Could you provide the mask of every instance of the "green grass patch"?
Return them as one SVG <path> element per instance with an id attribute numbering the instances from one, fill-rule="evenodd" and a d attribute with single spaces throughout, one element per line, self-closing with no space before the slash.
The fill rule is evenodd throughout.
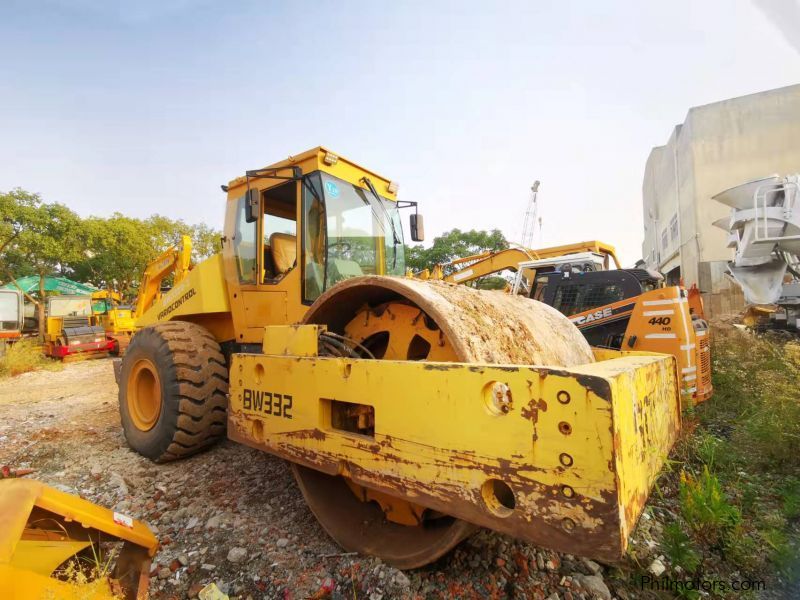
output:
<path id="1" fill-rule="evenodd" d="M 718 478 L 710 473 L 708 464 L 704 466 L 700 475 L 696 477 L 686 472 L 681 472 L 680 493 L 680 503 L 683 517 L 695 534 L 703 540 L 709 543 L 721 543 L 727 534 L 741 522 L 741 515 L 738 509 L 730 503 L 724 495 Z"/>
<path id="2" fill-rule="evenodd" d="M 668 561 L 668 573 L 675 579 L 690 577 L 709 580 L 765 579 L 772 590 L 800 577 L 799 535 L 800 525 L 800 344 L 791 337 L 776 333 L 757 335 L 733 329 L 713 329 L 712 360 L 714 395 L 709 401 L 685 411 L 682 435 L 657 483 L 657 492 L 651 496 L 651 505 L 671 515 L 658 540 L 660 551 Z M 712 592 L 711 597 L 740 598 L 742 594 Z"/>

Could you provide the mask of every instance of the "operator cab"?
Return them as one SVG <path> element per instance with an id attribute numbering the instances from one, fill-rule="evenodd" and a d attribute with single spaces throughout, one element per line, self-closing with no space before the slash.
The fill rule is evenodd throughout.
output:
<path id="1" fill-rule="evenodd" d="M 537 275 L 529 297 L 542 301 L 554 307 L 567 316 L 636 296 L 664 286 L 664 278 L 659 273 L 644 269 L 622 269 L 605 271 L 583 270 L 573 269 L 570 264 L 548 273 Z"/>
<path id="2" fill-rule="evenodd" d="M 644 293 L 664 286 L 664 278 L 657 272 L 644 269 L 623 269 L 603 271 L 583 271 L 574 269 L 569 265 L 562 265 L 559 270 L 537 276 L 529 296 L 555 308 L 568 317 L 581 314 L 591 310 L 616 304 L 628 299 L 633 299 Z M 589 322 L 577 322 L 591 346 L 619 347 L 627 327 L 630 312 L 626 306 L 611 306 L 611 310 L 619 312 L 619 318 L 601 319 L 595 323 Z"/>
<path id="3" fill-rule="evenodd" d="M 55 318 L 57 317 L 72 318 L 76 320 L 84 320 L 88 323 L 88 319 L 92 313 L 92 301 L 91 296 L 83 295 L 57 295 L 47 297 L 47 316 Z"/>
<path id="4" fill-rule="evenodd" d="M 251 171 L 222 188 L 228 192 L 228 209 L 223 247 L 223 265 L 237 331 L 247 330 L 239 336 L 240 342 L 260 340 L 261 330 L 266 325 L 300 321 L 306 310 L 323 292 L 344 279 L 365 275 L 405 275 L 404 239 L 399 210 L 417 203 L 396 201 L 397 184 L 321 148 L 317 148 L 265 168 Z M 411 229 L 413 241 L 421 241 L 422 217 L 413 213 Z"/>

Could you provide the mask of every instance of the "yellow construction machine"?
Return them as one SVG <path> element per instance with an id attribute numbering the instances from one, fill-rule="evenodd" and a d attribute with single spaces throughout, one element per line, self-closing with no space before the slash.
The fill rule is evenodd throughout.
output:
<path id="1" fill-rule="evenodd" d="M 110 290 L 100 290 L 92 294 L 92 324 L 103 328 L 107 339 L 112 343 L 110 352 L 115 355 L 123 354 L 129 343 L 132 335 L 135 330 L 135 320 L 132 308 L 122 304 L 120 293 Z"/>
<path id="2" fill-rule="evenodd" d="M 67 361 L 76 358 L 99 358 L 106 357 L 113 347 L 113 342 L 107 339 L 104 328 L 93 323 L 92 308 L 92 297 L 88 295 L 53 295 L 46 298 L 46 326 L 44 336 L 43 352 L 47 356 Z"/>
<path id="3" fill-rule="evenodd" d="M 167 278 L 172 277 L 172 286 L 177 286 L 188 273 L 190 268 L 192 246 L 191 237 L 183 235 L 179 244 L 164 251 L 146 266 L 139 288 L 133 311 L 133 317 L 136 321 L 145 314 L 156 302 L 160 301 L 162 294 L 162 286 Z"/>
<path id="4" fill-rule="evenodd" d="M 589 253 L 596 255 L 601 261 L 603 269 L 608 270 L 612 262 L 617 269 L 621 268 L 613 246 L 594 240 L 534 250 L 520 246 L 515 246 L 501 250 L 488 251 L 452 260 L 448 263 L 435 265 L 418 273 L 408 273 L 413 277 L 425 280 L 432 279 L 458 283 L 469 283 L 485 276 L 507 271 L 517 271 L 521 263 Z M 532 281 L 536 272 L 536 268 L 522 268 L 522 274 L 526 281 Z"/>
<path id="5" fill-rule="evenodd" d="M 193 266 L 171 259 L 172 268 L 186 268 L 168 293 L 145 295 L 134 339 L 116 368 L 122 425 L 129 446 L 158 463 L 190 455 L 225 437 L 288 460 L 307 503 L 326 531 L 345 549 L 378 556 L 399 568 L 415 568 L 437 559 L 480 526 L 561 551 L 612 561 L 619 560 L 680 426 L 680 398 L 674 356 L 660 354 L 592 349 L 568 318 L 543 303 L 443 282 L 406 279 L 400 208 L 412 207 L 411 238 L 420 242 L 422 220 L 415 203 L 397 201 L 397 183 L 323 148 L 317 148 L 250 172 L 222 187 L 228 196 L 221 252 Z"/>
<path id="6" fill-rule="evenodd" d="M 158 548 L 158 542 L 146 525 L 127 516 L 95 505 L 85 500 L 49 487 L 39 482 L 16 478 L 10 469 L 3 467 L 0 477 L 0 591 L 3 599 L 20 600 L 52 598 L 62 600 L 145 600 L 148 596 L 149 571 L 151 560 Z"/>

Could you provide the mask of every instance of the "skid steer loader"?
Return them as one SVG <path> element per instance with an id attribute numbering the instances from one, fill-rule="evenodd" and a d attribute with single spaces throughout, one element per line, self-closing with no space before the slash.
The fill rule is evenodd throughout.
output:
<path id="1" fill-rule="evenodd" d="M 684 401 L 696 404 L 709 400 L 713 393 L 708 323 L 702 318 L 702 307 L 690 301 L 688 292 L 681 286 L 665 286 L 663 276 L 656 272 L 644 269 L 583 270 L 564 263 L 554 271 L 537 274 L 531 285 L 529 296 L 556 308 L 573 322 L 592 346 L 616 349 L 632 349 L 667 353 L 676 357 Z M 535 263 L 521 263 L 521 268 L 535 268 Z"/>
<path id="2" fill-rule="evenodd" d="M 332 538 L 348 550 L 375 555 L 400 568 L 414 568 L 436 560 L 480 526 L 558 550 L 613 562 L 621 557 L 653 483 L 679 431 L 681 406 L 674 356 L 592 349 L 568 318 L 543 303 L 442 282 L 406 279 L 400 209 L 412 208 L 410 236 L 420 242 L 423 222 L 413 202 L 397 201 L 397 184 L 324 148 L 316 148 L 237 178 L 224 187 L 227 201 L 221 252 L 185 270 L 168 293 L 143 295 L 138 328 L 117 369 L 121 418 L 128 445 L 159 463 L 191 455 L 223 436 L 288 460 L 309 507 Z M 170 269 L 150 270 L 150 290 Z"/>

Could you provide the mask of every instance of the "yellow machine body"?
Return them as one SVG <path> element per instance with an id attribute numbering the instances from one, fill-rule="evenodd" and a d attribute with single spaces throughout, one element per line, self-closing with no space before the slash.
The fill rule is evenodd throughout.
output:
<path id="1" fill-rule="evenodd" d="M 92 294 L 92 324 L 102 327 L 108 339 L 113 341 L 112 351 L 116 354 L 123 354 L 135 330 L 135 321 L 133 308 L 121 305 L 121 297 L 119 293 L 111 290 L 100 290 Z"/>
<path id="2" fill-rule="evenodd" d="M 622 348 L 669 354 L 675 357 L 680 383 L 680 388 L 685 404 L 704 402 L 712 396 L 711 359 L 708 326 L 695 327 L 685 291 L 680 286 L 668 286 L 645 292 L 633 299 L 629 298 L 603 307 L 569 315 L 570 320 L 581 325 L 585 319 L 593 319 L 592 324 L 597 325 L 623 318 L 629 318 L 622 340 Z"/>
<path id="3" fill-rule="evenodd" d="M 113 291 L 101 290 L 92 294 L 92 299 L 94 322 L 103 327 L 107 334 L 112 335 L 131 335 L 135 330 L 135 321 L 132 308 L 122 307 L 120 294 Z"/>
<path id="4" fill-rule="evenodd" d="M 397 184 L 320 147 L 230 181 L 221 253 L 185 269 L 168 293 L 153 292 L 180 262 L 178 248 L 169 250 L 162 270 L 151 264 L 137 307 L 137 333 L 119 369 L 121 410 L 128 443 L 153 460 L 171 460 L 207 443 L 204 431 L 180 432 L 156 448 L 162 406 L 169 400 L 160 382 L 173 373 L 159 370 L 158 355 L 167 346 L 181 358 L 180 406 L 196 412 L 199 389 L 209 390 L 214 408 L 201 419 L 215 420 L 227 390 L 227 436 L 291 461 L 305 498 L 327 531 L 345 547 L 377 555 L 404 569 L 433 561 L 480 525 L 563 551 L 612 560 L 620 558 L 657 475 L 679 431 L 681 404 L 674 357 L 669 355 L 591 350 L 577 330 L 557 311 L 541 303 L 440 282 L 416 281 L 403 277 L 402 245 L 392 244 L 392 226 L 367 239 L 362 224 L 338 209 L 348 192 L 355 206 L 369 206 L 374 218 L 388 224 L 396 215 L 370 201 L 378 195 L 390 210 L 396 202 Z M 367 526 L 345 502 L 380 505 L 380 518 Z M 208 331 L 219 346 L 202 366 L 182 367 L 212 343 L 199 331 Z M 315 482 L 313 473 L 347 482 L 343 495 Z M 450 521 L 429 552 L 414 541 Z M 332 515 L 324 506 L 342 501 L 342 509 Z M 183 423 L 190 427 L 202 417 L 186 415 Z M 337 343 L 346 355 L 330 353 Z M 431 528 L 415 526 L 433 518 Z M 546 357 L 565 357 L 561 364 Z"/>
<path id="5" fill-rule="evenodd" d="M 43 349 L 44 354 L 50 357 L 65 360 L 77 358 L 101 358 L 106 356 L 111 349 L 112 344 L 107 338 L 103 327 L 95 324 L 92 309 L 92 297 L 88 295 L 55 295 L 47 298 L 46 321 Z"/>
<path id="6" fill-rule="evenodd" d="M 316 325 L 265 328 L 263 354 L 238 354 L 233 357 L 228 435 L 232 439 L 329 474 L 346 476 L 356 483 L 550 548 L 611 561 L 621 558 L 651 486 L 681 427 L 673 357 L 665 355 L 600 351 L 599 362 L 564 370 L 539 366 L 352 360 L 318 358 Z M 374 433 L 368 436 L 338 425 L 337 412 L 345 404 L 368 406 L 374 414 Z M 497 410 L 493 393 L 498 383 L 508 387 L 509 411 Z M 496 482 L 513 493 L 503 499 Z"/>
<path id="7" fill-rule="evenodd" d="M 164 251 L 147 265 L 143 274 L 133 312 L 133 318 L 138 319 L 156 302 L 161 300 L 161 284 L 170 274 L 173 278 L 173 286 L 178 285 L 189 273 L 191 266 L 191 259 L 192 245 L 190 236 L 183 235 L 179 244 Z"/>
<path id="8" fill-rule="evenodd" d="M 147 599 L 150 561 L 158 549 L 158 541 L 146 525 L 35 481 L 11 478 L 0 480 L 0 595 L 10 600 L 38 598 L 81 599 Z M 114 560 L 105 556 L 103 544 L 120 542 L 122 546 Z M 76 560 L 71 567 L 65 566 L 72 558 Z M 79 576 L 79 572 L 86 572 L 86 580 Z"/>

